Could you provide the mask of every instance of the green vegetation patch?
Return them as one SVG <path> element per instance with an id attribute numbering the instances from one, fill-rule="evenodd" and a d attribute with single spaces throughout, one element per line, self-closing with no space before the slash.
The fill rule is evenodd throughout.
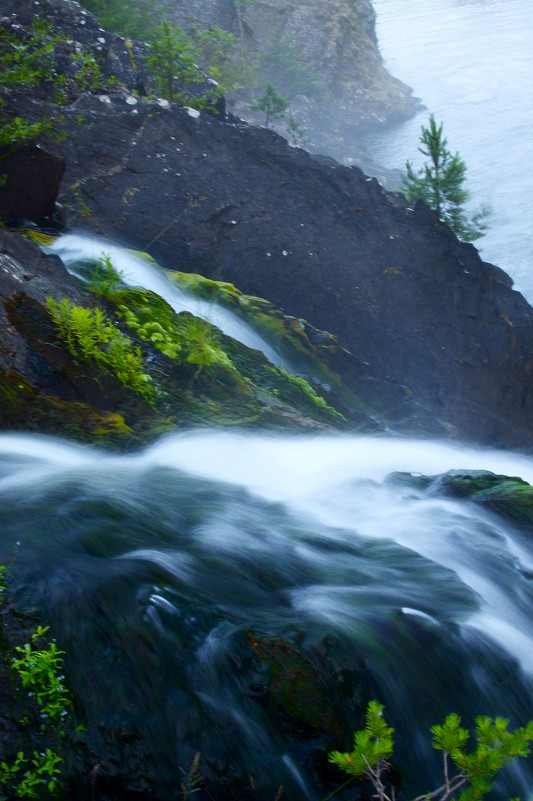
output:
<path id="1" fill-rule="evenodd" d="M 218 329 L 206 320 L 194 316 L 187 312 L 176 314 L 163 299 L 146 290 L 132 288 L 118 291 L 114 294 L 113 303 L 118 315 L 139 338 L 155 347 L 168 357 L 184 365 L 196 365 L 195 379 L 201 372 L 210 374 L 214 399 L 221 394 L 225 395 L 230 387 L 232 392 L 241 396 L 245 402 L 245 409 L 252 396 L 272 408 L 291 407 L 292 411 L 299 411 L 316 419 L 336 425 L 345 423 L 344 418 L 321 398 L 305 379 L 290 374 L 280 368 L 272 366 L 263 355 L 222 334 Z M 215 282 L 200 282 L 203 292 L 220 292 L 220 286 Z M 233 297 L 241 295 L 230 283 L 223 290 Z"/>
<path id="2" fill-rule="evenodd" d="M 49 297 L 47 303 L 51 316 L 60 338 L 72 356 L 93 362 L 116 377 L 120 383 L 143 397 L 150 403 L 154 402 L 156 391 L 152 379 L 144 370 L 144 360 L 141 350 L 112 323 L 106 317 L 103 311 L 97 307 L 91 309 L 73 304 L 67 298 L 57 301 Z"/>
<path id="3" fill-rule="evenodd" d="M 452 797 L 462 801 L 481 801 L 493 788 L 493 780 L 500 770 L 519 757 L 526 757 L 531 753 L 529 744 L 533 739 L 533 721 L 529 721 L 526 726 L 510 731 L 508 718 L 479 716 L 475 720 L 475 747 L 469 748 L 470 732 L 462 726 L 460 717 L 453 712 L 447 716 L 444 722 L 431 727 L 433 749 L 442 752 L 443 768 L 443 778 L 440 786 L 419 796 L 415 801 L 430 799 L 434 801 L 447 801 Z M 349 778 L 345 785 L 358 778 L 363 778 L 370 782 L 374 789 L 372 797 L 381 801 L 393 801 L 396 789 L 391 785 L 387 775 L 394 749 L 394 729 L 388 725 L 383 714 L 384 706 L 376 701 L 370 701 L 367 708 L 365 728 L 354 732 L 352 752 L 333 751 L 329 755 L 329 760 L 340 768 Z"/>
<path id="4" fill-rule="evenodd" d="M 0 21 L 0 70 L 3 88 L 12 91 L 29 88 L 35 90 L 52 83 L 54 90 L 53 102 L 59 107 L 71 102 L 82 92 L 100 90 L 106 83 L 96 59 L 91 53 L 81 51 L 65 36 L 55 31 L 47 20 L 36 19 L 28 29 L 11 24 L 8 17 Z M 7 109 L 6 101 L 0 97 L 0 148 L 5 148 L 2 159 L 13 149 L 42 137 L 61 138 L 60 126 L 61 116 L 48 112 L 32 120 L 23 118 Z M 63 67 L 58 70 L 58 55 L 62 57 Z"/>
<path id="5" fill-rule="evenodd" d="M 322 385 L 328 386 L 343 408 L 356 410 L 357 413 L 378 418 L 378 414 L 346 387 L 334 368 L 329 365 L 338 358 L 347 354 L 332 334 L 316 329 L 304 320 L 285 315 L 265 299 L 244 294 L 231 283 L 207 279 L 200 275 L 175 271 L 167 273 L 168 277 L 181 288 L 204 300 L 216 302 L 232 311 L 272 344 L 282 357 L 304 375 L 312 376 L 318 388 Z M 308 381 L 304 380 L 313 397 L 324 400 Z"/>
<path id="6" fill-rule="evenodd" d="M 218 365 L 230 370 L 234 368 L 222 345 L 220 331 L 207 321 L 194 316 L 187 312 L 176 314 L 166 301 L 153 293 L 137 289 L 128 289 L 114 293 L 113 302 L 118 315 L 141 340 L 151 344 L 169 358 L 195 365 L 201 368 Z"/>
<path id="7" fill-rule="evenodd" d="M 9 684 L 9 694 L 6 699 L 9 712 L 17 721 L 17 732 L 4 745 L 0 769 L 0 798 L 55 798 L 63 786 L 62 777 L 65 762 L 63 752 L 66 735 L 79 734 L 83 727 L 75 727 L 72 706 L 72 696 L 65 682 L 64 651 L 59 649 L 54 639 L 50 639 L 48 626 L 37 625 L 25 643 L 14 646 L 11 641 L 14 631 L 20 629 L 20 614 L 13 623 L 13 614 L 8 597 L 7 566 L 0 566 L 0 626 L 2 637 L 1 669 L 5 683 Z M 8 616 L 12 622 L 8 632 L 7 622 Z"/>

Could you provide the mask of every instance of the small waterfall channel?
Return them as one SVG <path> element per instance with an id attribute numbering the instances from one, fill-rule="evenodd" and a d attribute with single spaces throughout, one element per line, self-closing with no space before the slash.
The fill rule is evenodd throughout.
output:
<path id="1" fill-rule="evenodd" d="M 68 234 L 59 238 L 51 245 L 44 248 L 45 252 L 58 255 L 72 274 L 83 280 L 84 274 L 82 267 L 84 262 L 98 260 L 105 254 L 110 257 L 113 266 L 125 284 L 150 290 L 164 298 L 176 312 L 188 311 L 196 316 L 204 318 L 228 335 L 253 349 L 260 350 L 273 364 L 290 369 L 287 364 L 270 344 L 248 325 L 228 310 L 213 302 L 200 299 L 182 290 L 168 279 L 160 267 L 132 251 L 100 239 L 77 234 Z"/>
<path id="2" fill-rule="evenodd" d="M 397 761 L 406 798 L 437 786 L 441 759 L 430 747 L 429 727 L 455 710 L 469 726 L 476 714 L 502 715 L 518 726 L 533 716 L 533 543 L 530 535 L 476 504 L 401 485 L 386 479 L 392 471 L 416 471 L 430 476 L 452 469 L 484 469 L 533 482 L 533 459 L 516 454 L 383 437 L 330 436 L 302 437 L 194 431 L 166 436 L 141 452 L 119 456 L 44 436 L 0 435 L 1 558 L 5 564 L 17 551 L 13 582 L 20 603 L 38 607 L 67 653 L 68 680 L 82 701 L 89 726 L 138 736 L 158 778 L 158 799 L 175 798 L 180 766 L 186 769 L 199 751 L 202 773 L 214 783 L 209 798 L 272 800 L 281 785 L 287 798 L 319 800 L 343 780 L 325 760 L 327 749 L 350 747 L 349 733 L 362 723 L 361 708 L 372 697 L 382 701 L 397 732 Z M 524 761 L 503 774 L 493 798 L 528 797 L 533 787 L 533 764 Z M 353 785 L 339 798 L 354 798 Z"/>

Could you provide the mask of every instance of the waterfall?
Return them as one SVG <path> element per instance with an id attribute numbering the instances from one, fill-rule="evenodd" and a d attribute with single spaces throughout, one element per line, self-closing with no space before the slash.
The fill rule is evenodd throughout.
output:
<path id="1" fill-rule="evenodd" d="M 82 702 L 89 725 L 138 732 L 154 760 L 160 798 L 172 798 L 178 773 L 199 751 L 204 775 L 221 784 L 214 798 L 231 798 L 230 783 L 242 788 L 251 776 L 255 790 L 240 797 L 270 800 L 282 785 L 288 797 L 318 799 L 325 795 L 322 779 L 327 748 L 347 746 L 346 733 L 359 726 L 361 698 L 379 697 L 397 731 L 398 759 L 408 776 L 406 792 L 424 792 L 433 786 L 439 763 L 431 757 L 429 727 L 454 710 L 470 725 L 475 714 L 505 715 L 515 726 L 530 717 L 533 699 L 532 542 L 521 530 L 480 506 L 384 480 L 394 470 L 434 474 L 454 468 L 488 470 L 533 481 L 533 459 L 524 455 L 424 441 L 339 435 L 310 437 L 191 431 L 164 437 L 141 452 L 120 456 L 42 436 L 0 435 L 0 502 L 3 513 L 2 561 L 7 562 L 16 549 L 16 582 L 21 600 L 38 606 L 66 651 L 68 678 Z M 497 795 L 529 793 L 533 787 L 533 768 L 526 762 L 503 777 Z"/>
<path id="2" fill-rule="evenodd" d="M 166 277 L 164 271 L 154 263 L 128 249 L 117 246 L 104 240 L 76 234 L 69 234 L 59 238 L 51 245 L 44 248 L 45 251 L 59 256 L 72 274 L 83 279 L 83 271 L 80 271 L 80 264 L 89 260 L 99 260 L 104 254 L 110 257 L 114 268 L 125 284 L 150 290 L 164 298 L 176 312 L 188 311 L 195 315 L 203 318 L 219 328 L 226 334 L 253 349 L 260 350 L 273 364 L 290 369 L 288 364 L 283 360 L 273 347 L 248 325 L 228 310 L 213 302 L 200 299 L 179 288 Z"/>

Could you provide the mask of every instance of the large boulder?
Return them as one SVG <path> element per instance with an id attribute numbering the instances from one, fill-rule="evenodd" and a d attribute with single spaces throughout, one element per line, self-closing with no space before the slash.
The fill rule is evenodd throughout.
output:
<path id="1" fill-rule="evenodd" d="M 20 221 L 29 220 L 43 227 L 57 225 L 59 217 L 56 201 L 65 167 L 64 159 L 57 149 L 35 145 L 30 145 L 17 149 L 11 153 L 6 153 L 4 159 L 0 153 L 2 178 L 4 185 L 0 194 L 0 217 L 12 221 Z"/>
<path id="2" fill-rule="evenodd" d="M 327 364 L 337 362 L 341 350 L 333 337 L 309 327 L 294 339 L 294 320 L 285 319 L 279 311 L 268 307 L 269 315 L 262 315 L 266 322 L 272 321 L 293 354 L 302 346 L 308 370 L 314 376 L 314 386 L 270 363 L 264 355 L 223 334 L 214 325 L 187 312 L 177 314 L 162 298 L 142 289 L 118 287 L 104 297 L 77 283 L 56 256 L 47 256 L 20 235 L 5 233 L 0 240 L 0 267 L 3 277 L 0 290 L 0 392 L 3 402 L 0 429 L 55 433 L 82 441 L 99 442 L 122 448 L 138 444 L 168 430 L 194 425 L 237 425 L 290 430 L 321 431 L 357 425 L 368 432 L 379 425 L 361 401 L 343 388 L 340 378 Z M 67 313 L 67 319 L 81 321 L 81 326 L 58 323 L 57 308 Z M 93 261 L 85 266 L 91 276 L 99 265 Z M 332 387 L 320 384 L 320 375 L 330 380 Z M 120 348 L 119 358 L 107 358 L 115 349 Z M 95 318 L 96 307 L 106 329 Z M 314 346 L 313 337 L 321 342 Z"/>
<path id="3" fill-rule="evenodd" d="M 356 168 L 342 167 L 332 160 L 314 158 L 271 131 L 250 126 L 236 120 L 221 121 L 207 115 L 191 116 L 186 109 L 167 109 L 142 101 L 131 107 L 119 93 L 106 103 L 88 95 L 80 98 L 74 110 L 84 114 L 89 124 L 64 143 L 68 164 L 61 197 L 68 207 L 68 224 L 146 249 L 164 266 L 233 282 L 245 293 L 265 297 L 287 313 L 333 333 L 358 363 L 357 375 L 344 374 L 358 395 L 375 409 L 383 381 L 402 389 L 382 397 L 381 409 L 397 429 L 419 431 L 421 407 L 430 411 L 431 422 L 423 430 L 500 445 L 525 446 L 532 433 L 533 311 L 503 271 L 482 261 L 473 245 L 463 243 L 422 203 L 411 209 L 402 196 L 388 193 Z"/>

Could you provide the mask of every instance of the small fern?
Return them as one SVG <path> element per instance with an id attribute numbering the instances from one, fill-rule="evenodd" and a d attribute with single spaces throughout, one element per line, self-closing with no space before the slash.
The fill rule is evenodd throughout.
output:
<path id="1" fill-rule="evenodd" d="M 156 393 L 151 377 L 144 372 L 144 364 L 141 349 L 132 345 L 132 341 L 121 333 L 119 329 L 108 320 L 100 308 L 91 309 L 75 305 L 65 298 L 58 302 L 52 298 L 47 298 L 47 304 L 60 337 L 71 354 L 75 357 L 95 362 L 101 367 L 116 376 L 120 383 L 141 395 L 152 404 Z"/>

